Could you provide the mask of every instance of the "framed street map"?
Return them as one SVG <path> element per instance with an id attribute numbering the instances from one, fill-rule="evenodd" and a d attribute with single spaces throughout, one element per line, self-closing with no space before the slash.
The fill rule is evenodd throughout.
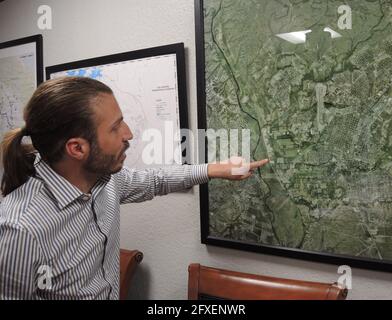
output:
<path id="1" fill-rule="evenodd" d="M 330 1 L 256 0 L 252 1 L 224 0 L 195 0 L 196 17 L 199 129 L 250 129 L 250 160 L 269 158 L 272 162 L 256 172 L 250 179 L 239 182 L 212 180 L 201 188 L 200 196 L 201 210 L 202 242 L 207 244 L 342 265 L 388 271 L 392 271 L 392 3 L 388 1 Z"/>
<path id="2" fill-rule="evenodd" d="M 47 67 L 46 72 L 47 79 L 70 76 L 89 77 L 101 81 L 111 88 L 123 112 L 125 122 L 130 126 L 134 137 L 130 143 L 125 164 L 130 167 L 142 169 L 142 168 L 185 163 L 186 155 L 181 143 L 181 129 L 188 128 L 185 64 L 185 51 L 183 42 L 169 45 L 121 53 L 78 61 Z"/>
<path id="3" fill-rule="evenodd" d="M 23 109 L 37 87 L 43 80 L 43 60 L 42 35 L 35 35 L 29 37 L 0 43 L 0 140 L 2 140 L 5 133 L 10 130 L 24 125 L 23 114 Z M 2 165 L 0 165 L 0 180 L 3 173 Z"/>

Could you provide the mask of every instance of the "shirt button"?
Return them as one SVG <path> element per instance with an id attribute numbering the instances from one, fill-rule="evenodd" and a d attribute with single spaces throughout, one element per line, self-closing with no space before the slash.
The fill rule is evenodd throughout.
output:
<path id="1" fill-rule="evenodd" d="M 90 200 L 91 196 L 86 194 L 87 195 L 84 195 L 80 198 L 84 201 L 86 201 Z"/>

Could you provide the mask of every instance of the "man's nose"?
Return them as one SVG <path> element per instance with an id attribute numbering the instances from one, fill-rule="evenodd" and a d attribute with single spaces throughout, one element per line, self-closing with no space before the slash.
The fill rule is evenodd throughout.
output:
<path id="1" fill-rule="evenodd" d="M 132 140 L 133 138 L 133 134 L 128 125 L 126 123 L 126 133 L 124 139 L 125 140 Z"/>

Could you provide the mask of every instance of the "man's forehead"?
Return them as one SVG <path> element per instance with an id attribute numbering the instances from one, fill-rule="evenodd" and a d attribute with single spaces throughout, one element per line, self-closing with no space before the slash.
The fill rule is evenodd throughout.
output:
<path id="1" fill-rule="evenodd" d="M 117 101 L 114 96 L 115 95 L 103 93 L 97 96 L 94 100 L 93 104 L 94 106 L 94 110 L 98 120 L 101 121 L 111 121 L 114 119 L 118 119 L 116 118 L 121 117 L 122 113 Z"/>

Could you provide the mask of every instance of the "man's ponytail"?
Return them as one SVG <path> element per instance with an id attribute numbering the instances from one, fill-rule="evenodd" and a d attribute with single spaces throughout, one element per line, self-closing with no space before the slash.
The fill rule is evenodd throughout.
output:
<path id="1" fill-rule="evenodd" d="M 34 175 L 35 171 L 34 166 L 34 161 L 35 157 L 33 151 L 35 150 L 31 144 L 22 144 L 22 140 L 26 133 L 25 129 L 17 128 L 6 133 L 1 144 L 1 149 L 0 149 L 3 167 L 4 171 L 1 183 L 1 191 L 4 197 L 19 187 L 27 181 L 29 177 Z"/>

